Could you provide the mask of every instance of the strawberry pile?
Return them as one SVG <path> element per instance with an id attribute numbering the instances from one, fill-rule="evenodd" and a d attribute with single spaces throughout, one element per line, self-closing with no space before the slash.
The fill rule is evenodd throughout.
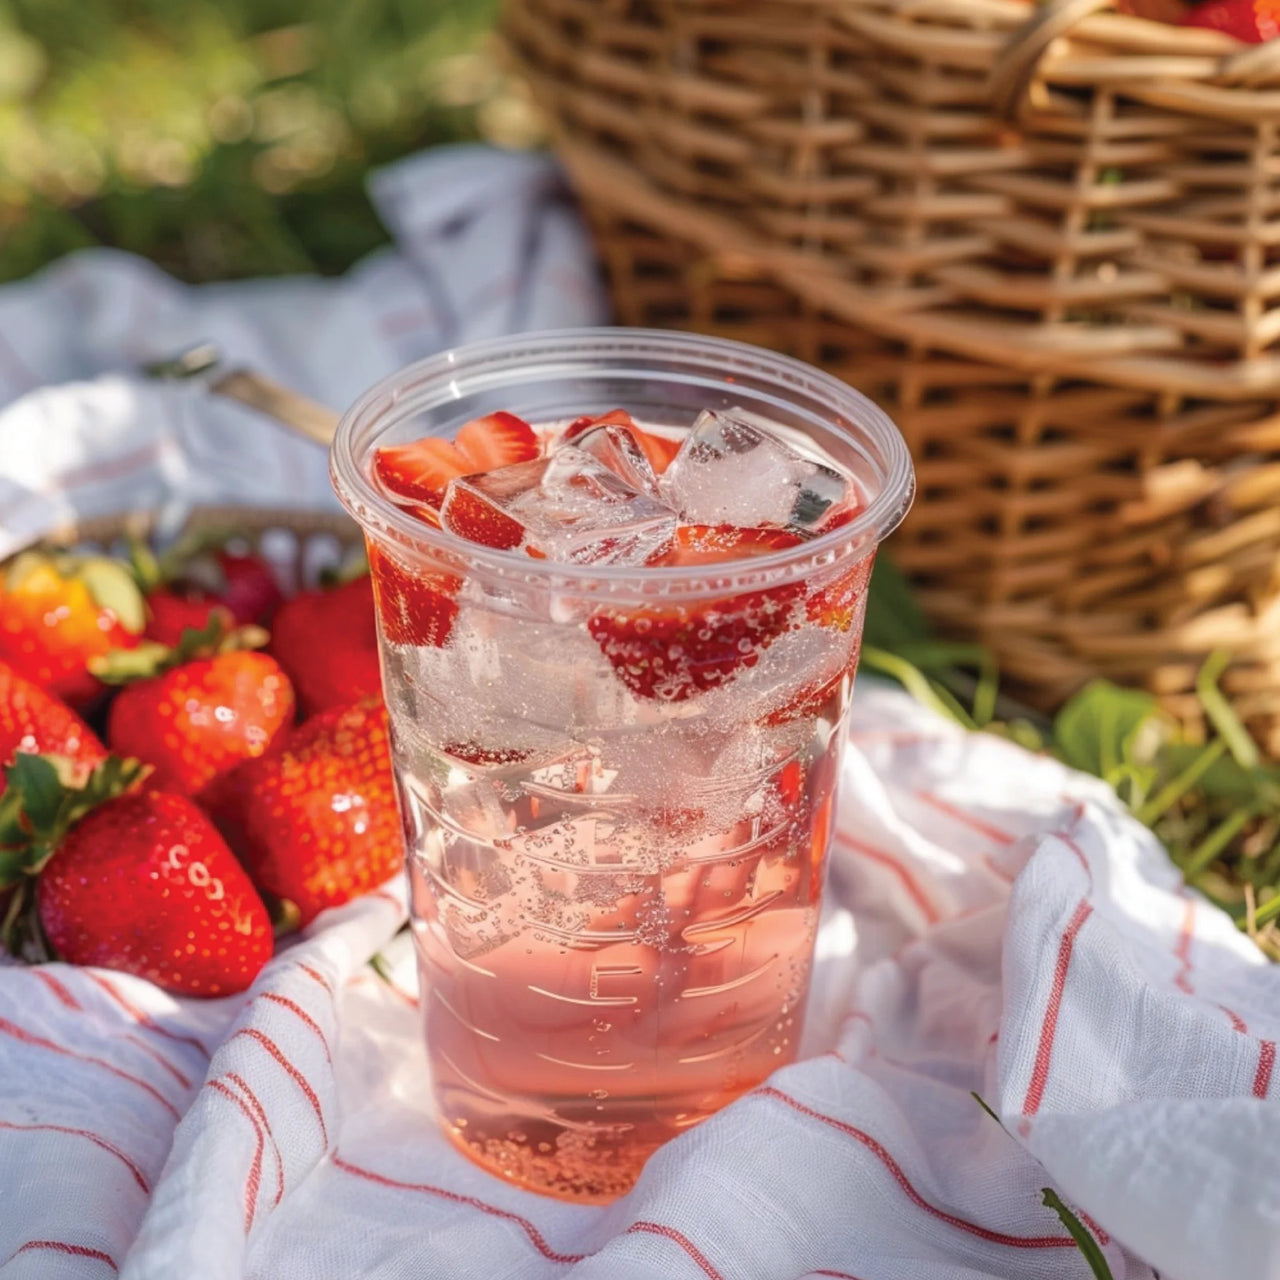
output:
<path id="1" fill-rule="evenodd" d="M 380 685 L 372 586 L 368 574 L 284 599 L 271 567 L 259 556 L 207 541 L 160 554 L 136 545 L 128 561 L 32 550 L 0 569 L 0 924 L 8 949 L 24 958 L 103 966 L 139 975 L 176 994 L 215 997 L 246 989 L 272 954 L 275 936 L 378 886 L 397 873 L 404 859 Z"/>

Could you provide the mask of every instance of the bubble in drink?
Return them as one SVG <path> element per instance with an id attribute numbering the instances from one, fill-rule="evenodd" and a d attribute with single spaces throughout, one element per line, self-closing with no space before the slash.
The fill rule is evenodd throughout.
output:
<path id="1" fill-rule="evenodd" d="M 597 564 L 639 563 L 672 538 L 677 524 L 675 512 L 654 497 L 635 488 L 596 457 L 571 443 L 548 455 L 480 474 L 451 479 L 440 511 L 443 527 L 475 542 L 501 549 L 523 548 L 538 557 L 564 562 Z"/>
<path id="2" fill-rule="evenodd" d="M 857 506 L 858 492 L 851 479 L 837 470 L 802 453 L 740 409 L 719 412 L 708 410 L 700 414 L 659 484 L 660 494 L 685 523 L 784 528 L 802 534 L 812 534 L 833 526 L 837 518 Z"/>

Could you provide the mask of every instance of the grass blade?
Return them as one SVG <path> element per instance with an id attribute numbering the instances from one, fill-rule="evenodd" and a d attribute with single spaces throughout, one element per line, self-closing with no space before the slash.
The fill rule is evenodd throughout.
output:
<path id="1" fill-rule="evenodd" d="M 1228 749 L 1226 738 L 1219 738 L 1202 751 L 1177 775 L 1136 811 L 1135 818 L 1149 827 L 1163 814 L 1181 799 Z"/>
<path id="2" fill-rule="evenodd" d="M 1256 909 L 1253 915 L 1253 928 L 1256 929 L 1266 924 L 1280 916 L 1280 893 L 1277 893 Z"/>
<path id="3" fill-rule="evenodd" d="M 1182 868 L 1185 879 L 1191 880 L 1211 864 L 1250 821 L 1260 815 L 1260 807 L 1248 806 L 1238 810 L 1219 824 L 1191 850 Z"/>
<path id="4" fill-rule="evenodd" d="M 1205 662 L 1196 677 L 1196 691 L 1207 716 L 1218 733 L 1227 743 L 1235 760 L 1242 768 L 1253 769 L 1258 765 L 1259 757 L 1257 746 L 1218 687 L 1218 681 L 1230 662 L 1230 654 L 1224 650 L 1216 650 Z"/>
<path id="5" fill-rule="evenodd" d="M 875 646 L 868 646 L 864 644 L 861 651 L 861 665 L 886 675 L 897 681 L 918 701 L 949 720 L 955 720 L 954 708 L 940 698 L 926 676 L 914 665 L 895 654 Z"/>
<path id="6" fill-rule="evenodd" d="M 985 1100 L 975 1091 L 970 1091 L 971 1095 L 978 1104 L 987 1114 L 992 1119 L 1003 1128 L 1003 1124 L 999 1117 Z"/>
<path id="7" fill-rule="evenodd" d="M 1095 1239 L 1092 1235 L 1052 1188 L 1042 1188 L 1042 1203 L 1055 1211 L 1088 1263 L 1096 1280 L 1114 1280 L 1113 1274 Z"/>

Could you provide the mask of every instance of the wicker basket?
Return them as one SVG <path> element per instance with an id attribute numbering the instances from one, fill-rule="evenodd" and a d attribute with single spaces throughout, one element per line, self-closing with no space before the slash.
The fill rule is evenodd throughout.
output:
<path id="1" fill-rule="evenodd" d="M 1036 8 L 1021 0 L 509 0 L 504 38 L 545 113 L 596 232 L 621 323 L 698 328 L 786 350 L 827 367 L 882 400 L 905 431 L 917 462 L 921 495 L 893 550 L 944 627 L 988 644 L 1024 692 L 1051 706 L 1096 674 L 1152 687 L 1184 718 L 1195 719 L 1194 674 L 1207 652 L 1225 646 L 1235 657 L 1224 686 L 1271 752 L 1280 752 L 1280 43 L 1247 48 L 1221 34 L 1166 26 L 1112 12 L 1106 0 L 1063 0 Z"/>

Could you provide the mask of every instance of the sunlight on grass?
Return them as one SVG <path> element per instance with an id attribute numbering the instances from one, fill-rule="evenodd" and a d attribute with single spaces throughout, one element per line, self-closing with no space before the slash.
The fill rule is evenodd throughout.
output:
<path id="1" fill-rule="evenodd" d="M 498 66 L 489 36 L 498 0 L 93 0 L 0 0 L 0 280 L 22 276 L 72 248 L 103 243 L 143 253 L 184 278 L 198 280 L 305 270 L 340 271 L 385 237 L 362 192 L 367 168 L 435 143 L 485 137 L 503 146 L 529 146 L 540 141 L 536 116 Z"/>

